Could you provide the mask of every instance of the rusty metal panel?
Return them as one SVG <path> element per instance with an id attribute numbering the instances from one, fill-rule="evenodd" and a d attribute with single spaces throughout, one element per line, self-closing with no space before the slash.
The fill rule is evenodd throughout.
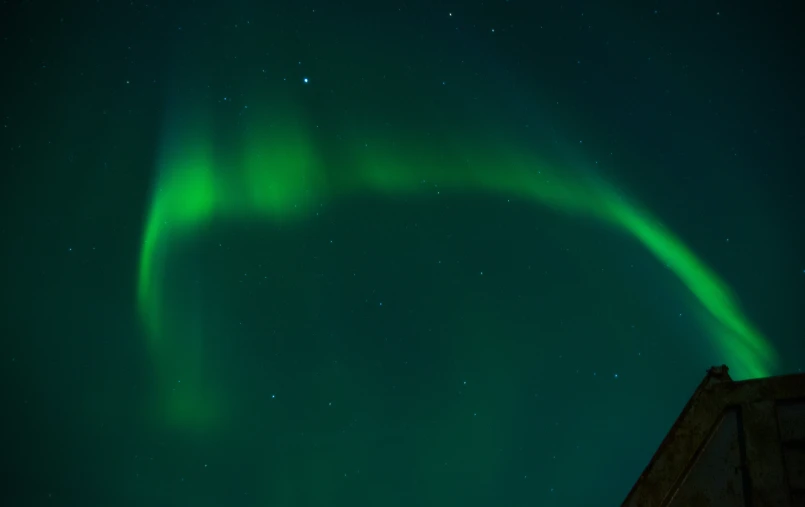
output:
<path id="1" fill-rule="evenodd" d="M 675 494 L 669 502 L 669 507 L 741 507 L 745 505 L 741 459 L 738 410 L 732 409 L 725 414 L 709 441 L 701 451 L 689 472 L 682 480 Z"/>

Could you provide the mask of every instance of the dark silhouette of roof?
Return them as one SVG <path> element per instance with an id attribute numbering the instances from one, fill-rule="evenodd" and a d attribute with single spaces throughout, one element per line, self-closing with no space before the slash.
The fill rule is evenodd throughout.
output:
<path id="1" fill-rule="evenodd" d="M 731 379 L 726 365 L 710 368 L 624 502 L 623 507 L 703 507 L 707 506 L 788 507 L 805 507 L 805 373 L 736 382 Z"/>

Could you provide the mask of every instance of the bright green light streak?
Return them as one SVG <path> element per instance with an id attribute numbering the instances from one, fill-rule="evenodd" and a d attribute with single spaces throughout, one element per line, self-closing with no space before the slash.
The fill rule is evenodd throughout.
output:
<path id="1" fill-rule="evenodd" d="M 351 152 L 352 166 L 346 174 L 335 173 L 320 160 L 305 128 L 296 123 L 251 129 L 245 136 L 242 158 L 221 168 L 210 151 L 212 136 L 200 128 L 209 124 L 196 118 L 195 128 L 169 130 L 159 165 L 160 171 L 144 233 L 138 277 L 138 303 L 147 328 L 150 347 L 162 384 L 180 376 L 186 380 L 181 392 L 162 393 L 160 412 L 170 424 L 201 427 L 223 420 L 223 394 L 214 398 L 204 380 L 201 354 L 188 358 L 182 349 L 171 344 L 170 333 L 183 332 L 181 322 L 169 331 L 166 324 L 171 312 L 163 298 L 162 276 L 168 254 L 173 246 L 195 233 L 200 226 L 217 217 L 290 221 L 305 219 L 320 200 L 346 197 L 360 193 L 436 196 L 438 191 L 451 189 L 515 196 L 565 213 L 598 219 L 631 235 L 677 275 L 708 312 L 710 335 L 738 378 L 769 376 L 776 369 L 777 355 L 763 336 L 743 315 L 727 286 L 666 228 L 651 215 L 602 182 L 567 175 L 513 149 L 501 149 L 493 153 L 460 146 L 451 151 L 442 145 L 439 158 L 416 143 L 376 150 L 385 140 L 364 135 Z M 445 159 L 444 152 L 462 155 Z"/>

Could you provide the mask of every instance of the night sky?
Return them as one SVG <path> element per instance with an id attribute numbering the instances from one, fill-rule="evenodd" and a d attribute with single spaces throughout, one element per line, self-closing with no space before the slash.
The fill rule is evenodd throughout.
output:
<path id="1" fill-rule="evenodd" d="M 735 380 L 798 372 L 805 368 L 805 207 L 803 173 L 805 63 L 802 2 L 687 2 L 375 1 L 89 1 L 74 2 L 14 1 L 0 4 L 0 166 L 2 177 L 2 361 L 5 506 L 619 506 L 710 365 L 727 364 Z"/>

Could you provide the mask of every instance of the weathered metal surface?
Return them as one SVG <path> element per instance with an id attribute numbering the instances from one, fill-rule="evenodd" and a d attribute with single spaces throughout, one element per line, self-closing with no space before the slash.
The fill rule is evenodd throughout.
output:
<path id="1" fill-rule="evenodd" d="M 744 501 L 742 460 L 739 435 L 740 431 L 739 411 L 733 409 L 727 412 L 693 466 L 690 473 L 686 475 L 669 502 L 670 507 L 706 506 L 715 505 L 720 501 L 722 505 L 743 505 Z"/>
<path id="2" fill-rule="evenodd" d="M 707 507 L 711 506 L 792 507 L 805 507 L 805 374 L 783 376 L 739 382 L 731 381 L 726 365 L 710 369 L 624 502 L 623 507 Z"/>

